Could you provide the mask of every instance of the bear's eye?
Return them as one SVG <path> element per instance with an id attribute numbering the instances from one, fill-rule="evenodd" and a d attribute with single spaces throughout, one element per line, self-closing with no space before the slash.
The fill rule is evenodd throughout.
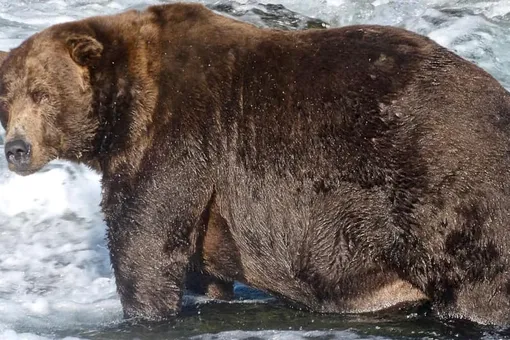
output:
<path id="1" fill-rule="evenodd" d="M 6 129 L 8 121 L 8 106 L 7 102 L 3 99 L 0 98 L 0 122 L 2 125 L 4 129 Z"/>
<path id="2" fill-rule="evenodd" d="M 35 90 L 30 93 L 32 100 L 36 103 L 41 103 L 45 101 L 49 100 L 49 94 L 43 91 L 41 91 Z"/>

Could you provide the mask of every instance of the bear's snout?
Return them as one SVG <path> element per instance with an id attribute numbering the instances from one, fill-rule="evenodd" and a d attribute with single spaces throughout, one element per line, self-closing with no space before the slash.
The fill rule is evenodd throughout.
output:
<path id="1" fill-rule="evenodd" d="M 15 168 L 15 170 L 23 171 L 23 170 L 27 169 L 30 164 L 31 160 L 31 147 L 29 143 L 22 139 L 14 139 L 16 140 L 8 141 L 5 145 L 5 153 L 8 163 Z"/>

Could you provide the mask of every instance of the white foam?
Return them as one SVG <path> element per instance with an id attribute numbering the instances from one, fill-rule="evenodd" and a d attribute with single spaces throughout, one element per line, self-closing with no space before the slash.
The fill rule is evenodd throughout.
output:
<path id="1" fill-rule="evenodd" d="M 83 167 L 55 161 L 42 172 L 26 177 L 20 177 L 7 172 L 4 158 L 0 156 L 0 339 L 50 339 L 54 329 L 96 328 L 105 323 L 118 322 L 122 314 L 111 271 L 104 236 L 105 228 L 99 208 L 100 195 L 99 176 Z M 326 20 L 334 26 L 358 23 L 371 23 L 402 26 L 426 35 L 478 63 L 510 88 L 510 1 L 422 0 L 397 1 L 389 0 L 276 0 L 260 2 L 279 3 L 301 14 Z M 22 1 L 0 0 L 0 50 L 6 50 L 15 47 L 25 38 L 49 25 L 93 15 L 111 14 L 129 8 L 139 8 L 161 2 L 156 0 L 40 0 Z M 357 338 L 353 333 L 345 332 L 264 331 L 256 332 L 233 331 L 197 337 L 201 339 L 228 339 L 235 338 L 292 339 L 321 337 L 336 338 Z M 203 303 L 208 299 L 188 297 L 187 303 Z M 257 5 L 251 0 L 238 0 L 247 8 Z M 196 0 L 210 5 L 218 0 Z"/>
<path id="2" fill-rule="evenodd" d="M 0 333 L 0 339 L 5 340 L 50 340 L 50 338 L 29 333 L 18 333 L 13 330 L 7 330 Z M 66 337 L 62 339 L 65 340 L 80 340 L 79 338 L 73 337 Z"/>
<path id="3" fill-rule="evenodd" d="M 284 331 L 269 330 L 265 331 L 230 331 L 211 334 L 206 334 L 193 337 L 190 339 L 201 340 L 229 340 L 233 339 L 240 340 L 256 339 L 279 340 L 297 340 L 301 339 L 305 340 L 322 339 L 348 339 L 350 340 L 357 339 L 363 338 L 354 333 L 346 331 Z M 378 339 L 378 337 L 370 337 L 373 339 Z"/>

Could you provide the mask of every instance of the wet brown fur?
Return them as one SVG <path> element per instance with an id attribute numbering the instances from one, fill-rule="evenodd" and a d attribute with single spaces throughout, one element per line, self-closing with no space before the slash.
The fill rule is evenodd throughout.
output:
<path id="1" fill-rule="evenodd" d="M 24 138 L 32 144 L 32 167 L 23 174 L 30 174 L 57 157 L 85 163 L 102 173 L 103 201 L 112 264 L 126 317 L 165 318 L 179 311 L 187 269 L 192 268 L 187 284 L 217 297 L 230 297 L 233 279 L 272 293 L 297 306 L 320 312 L 365 312 L 427 297 L 438 315 L 464 318 L 483 323 L 508 324 L 510 316 L 509 235 L 510 96 L 489 74 L 424 37 L 395 27 L 359 26 L 298 32 L 264 30 L 214 14 L 200 5 L 173 4 L 57 25 L 36 34 L 10 53 L 0 70 L 1 118 L 9 139 Z"/>
<path id="2" fill-rule="evenodd" d="M 4 62 L 3 61 L 7 58 L 8 52 L 2 51 L 0 51 L 0 64 Z"/>

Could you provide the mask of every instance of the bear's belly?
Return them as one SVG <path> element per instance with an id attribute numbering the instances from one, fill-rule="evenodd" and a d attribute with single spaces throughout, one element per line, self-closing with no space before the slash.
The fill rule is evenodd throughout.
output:
<path id="1" fill-rule="evenodd" d="M 349 308 L 343 312 L 357 313 L 378 311 L 398 305 L 420 301 L 427 300 L 427 296 L 408 282 L 398 279 L 396 281 L 390 282 L 383 286 L 373 290 L 364 293 L 359 296 L 351 298 L 345 302 Z"/>
<path id="2" fill-rule="evenodd" d="M 294 304 L 319 312 L 331 313 L 346 312 L 369 312 L 388 308 L 398 304 L 428 299 L 423 293 L 409 283 L 401 279 L 383 263 L 377 262 L 377 250 L 391 243 L 391 239 L 386 240 L 388 227 L 379 223 L 385 220 L 386 199 L 383 193 L 353 187 L 348 183 L 334 191 L 320 193 L 297 191 L 291 182 L 262 183 L 247 190 L 230 190 L 229 195 L 218 195 L 212 206 L 204 250 L 209 264 L 209 272 L 238 281 L 273 294 Z M 359 203 L 358 207 L 361 212 L 348 210 L 354 201 Z M 358 233 L 364 236 L 362 240 L 356 239 Z M 382 207 L 380 212 L 373 206 Z M 355 229 L 349 226 L 354 225 L 360 225 Z M 330 207 L 342 207 L 337 210 Z M 371 214 L 362 214 L 367 210 Z"/>
<path id="3" fill-rule="evenodd" d="M 254 277 L 251 272 L 246 272 L 246 279 L 243 283 L 273 294 L 298 306 L 303 306 L 313 311 L 323 313 L 362 313 L 373 312 L 399 306 L 428 300 L 428 296 L 408 282 L 390 274 L 382 284 L 380 275 L 372 277 L 368 276 L 363 278 L 363 282 L 359 282 L 360 290 L 351 290 L 347 293 L 343 292 L 341 287 L 323 287 L 331 291 L 326 297 L 323 291 L 315 285 L 291 278 L 281 279 L 276 281 L 271 277 L 271 273 L 267 273 L 265 280 L 261 280 L 260 271 Z M 372 286 L 372 282 L 378 282 Z M 353 286 L 357 285 L 353 281 Z"/>

